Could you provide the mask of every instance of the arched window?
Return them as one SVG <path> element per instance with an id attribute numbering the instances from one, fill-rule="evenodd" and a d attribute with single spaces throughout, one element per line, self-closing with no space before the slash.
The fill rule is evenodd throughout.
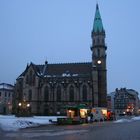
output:
<path id="1" fill-rule="evenodd" d="M 44 90 L 44 99 L 45 101 L 49 101 L 49 87 L 47 85 Z"/>
<path id="2" fill-rule="evenodd" d="M 35 85 L 35 74 L 33 74 L 32 81 L 33 85 Z"/>
<path id="3" fill-rule="evenodd" d="M 29 85 L 32 85 L 32 69 L 29 74 Z"/>
<path id="4" fill-rule="evenodd" d="M 32 90 L 29 90 L 28 95 L 28 100 L 31 101 L 32 99 Z"/>
<path id="5" fill-rule="evenodd" d="M 84 85 L 82 91 L 82 97 L 83 101 L 87 101 L 87 87 L 88 86 Z"/>
<path id="6" fill-rule="evenodd" d="M 57 101 L 61 101 L 61 87 L 59 85 L 57 88 L 56 95 L 56 99 Z"/>
<path id="7" fill-rule="evenodd" d="M 69 99 L 70 101 L 74 101 L 74 87 L 72 86 L 70 86 L 69 91 Z"/>
<path id="8" fill-rule="evenodd" d="M 26 79 L 26 84 L 28 84 L 29 80 L 29 76 L 27 74 Z"/>

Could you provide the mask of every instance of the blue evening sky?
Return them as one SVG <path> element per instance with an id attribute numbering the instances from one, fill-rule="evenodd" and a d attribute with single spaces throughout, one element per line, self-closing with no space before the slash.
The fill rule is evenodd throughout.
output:
<path id="1" fill-rule="evenodd" d="M 0 71 L 0 82 L 4 82 L 14 84 L 18 76 L 23 72 L 26 67 L 27 63 L 32 62 L 36 64 L 43 64 L 47 58 L 49 63 L 78 62 L 91 62 L 91 53 L 90 49 L 91 41 L 91 30 L 92 30 L 96 4 L 97 0 L 0 0 Z M 140 0 L 98 0 L 101 15 L 106 33 L 107 54 L 108 86 L 108 93 L 113 91 L 117 88 L 123 87 L 135 89 L 140 93 L 140 57 L 139 59 L 140 47 Z"/>

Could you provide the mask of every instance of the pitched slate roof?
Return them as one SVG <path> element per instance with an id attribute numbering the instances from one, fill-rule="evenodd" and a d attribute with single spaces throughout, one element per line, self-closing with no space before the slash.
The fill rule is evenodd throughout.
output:
<path id="1" fill-rule="evenodd" d="M 90 62 L 86 62 L 88 63 L 69 63 L 53 64 L 46 64 L 46 66 L 44 65 L 35 65 L 36 69 L 37 71 L 38 69 L 38 73 L 45 76 L 46 75 L 54 76 L 52 75 L 58 76 L 71 75 L 90 75 L 91 73 L 92 67 L 92 63 Z"/>

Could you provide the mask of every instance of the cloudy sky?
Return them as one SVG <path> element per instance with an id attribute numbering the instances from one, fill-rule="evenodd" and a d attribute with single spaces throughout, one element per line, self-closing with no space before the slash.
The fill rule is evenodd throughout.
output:
<path id="1" fill-rule="evenodd" d="M 36 64 L 43 64 L 47 58 L 49 63 L 82 62 L 91 62 L 91 53 L 90 49 L 91 41 L 91 33 L 95 12 L 96 4 L 97 0 L 0 0 L 0 71 L 0 82 L 4 82 L 14 84 L 17 78 L 23 71 L 28 63 L 32 62 Z M 107 53 L 108 87 L 108 93 L 115 90 L 115 88 L 125 87 L 134 89 L 140 92 L 140 55 L 140 7 L 140 0 L 98 0 L 101 15 L 106 33 L 106 43 L 108 48 Z"/>

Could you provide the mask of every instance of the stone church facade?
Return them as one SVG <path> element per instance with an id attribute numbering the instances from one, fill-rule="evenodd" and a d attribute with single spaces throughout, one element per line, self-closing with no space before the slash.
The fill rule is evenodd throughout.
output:
<path id="1" fill-rule="evenodd" d="M 43 65 L 39 65 L 32 63 L 26 67 L 22 74 L 17 78 L 15 88 L 15 109 L 17 112 L 18 103 L 24 100 L 30 104 L 30 113 L 37 115 L 46 115 L 65 114 L 65 106 L 70 105 L 74 105 L 85 104 L 90 107 L 106 107 L 107 83 L 107 79 L 106 56 L 106 51 L 107 47 L 105 45 L 105 31 L 103 27 L 102 20 L 100 14 L 99 8 L 97 3 L 96 8 L 94 22 L 92 31 L 91 36 L 92 40 L 92 44 L 91 48 L 92 56 L 91 62 L 84 63 L 68 63 L 54 64 L 50 64 L 46 61 Z"/>

